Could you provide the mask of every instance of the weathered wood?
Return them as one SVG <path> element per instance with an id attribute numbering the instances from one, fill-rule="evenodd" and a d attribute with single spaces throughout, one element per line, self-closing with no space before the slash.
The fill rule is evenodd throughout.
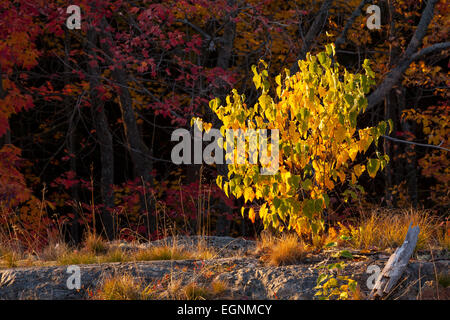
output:
<path id="1" fill-rule="evenodd" d="M 374 287 L 369 295 L 369 299 L 382 298 L 385 294 L 389 293 L 400 278 L 404 271 L 413 253 L 417 243 L 418 237 L 420 231 L 419 226 L 413 227 L 411 223 L 404 241 L 401 247 L 397 248 L 395 252 L 390 257 L 384 268 L 377 279 Z"/>

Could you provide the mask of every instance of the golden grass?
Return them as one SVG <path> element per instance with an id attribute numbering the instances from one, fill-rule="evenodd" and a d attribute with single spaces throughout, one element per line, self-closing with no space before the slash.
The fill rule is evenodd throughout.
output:
<path id="1" fill-rule="evenodd" d="M 368 249 L 374 247 L 378 249 L 395 248 L 402 245 L 411 221 L 414 225 L 419 225 L 420 229 L 417 246 L 418 250 L 445 245 L 446 240 L 448 249 L 448 235 L 444 236 L 444 240 L 441 240 L 443 231 L 442 222 L 438 218 L 431 215 L 426 211 L 413 209 L 405 210 L 396 210 L 381 209 L 374 210 L 362 216 L 356 223 L 357 227 L 348 227 L 342 229 L 351 237 L 350 243 L 355 247 L 361 249 Z"/>
<path id="2" fill-rule="evenodd" d="M 187 300 L 204 300 L 209 299 L 211 295 L 209 290 L 203 286 L 198 285 L 194 283 L 189 283 L 191 284 L 186 285 L 182 290 L 184 297 Z"/>
<path id="3" fill-rule="evenodd" d="M 127 274 L 118 275 L 110 276 L 104 279 L 101 283 L 98 289 L 94 294 L 93 299 L 100 300 L 148 300 L 151 296 L 151 292 L 148 287 L 144 287 L 141 281 L 131 275 Z"/>
<path id="4" fill-rule="evenodd" d="M 130 256 L 121 250 L 116 248 L 117 249 L 107 250 L 109 251 L 105 254 L 99 257 L 100 262 L 126 262 L 132 260 Z"/>
<path id="5" fill-rule="evenodd" d="M 84 240 L 84 247 L 87 251 L 97 255 L 106 253 L 108 250 L 108 245 L 106 241 L 100 236 L 93 233 L 88 233 L 85 239 Z"/>
<path id="6" fill-rule="evenodd" d="M 216 257 L 216 253 L 211 249 L 207 247 L 205 243 L 199 242 L 196 246 L 188 247 L 178 246 L 175 242 L 171 245 L 167 244 L 162 246 L 157 246 L 137 251 L 133 254 L 132 259 L 136 261 L 168 260 L 204 259 L 211 259 Z"/>
<path id="7" fill-rule="evenodd" d="M 195 259 L 199 259 L 206 260 L 215 258 L 219 255 L 218 254 L 215 250 L 208 246 L 206 242 L 202 240 L 198 242 L 196 246 L 193 246 L 190 250 L 191 256 Z"/>
<path id="8" fill-rule="evenodd" d="M 14 268 L 18 266 L 18 262 L 19 258 L 15 251 L 11 251 L 10 252 L 6 252 L 2 257 L 5 264 L 7 268 Z"/>
<path id="9" fill-rule="evenodd" d="M 190 282 L 183 285 L 181 280 L 171 280 L 162 286 L 156 286 L 152 283 L 146 285 L 138 278 L 130 274 L 126 273 L 122 274 L 110 275 L 104 278 L 99 284 L 93 295 L 89 298 L 96 300 L 142 300 L 157 299 L 180 300 L 203 300 L 221 297 L 229 289 L 225 282 L 216 280 L 212 282 L 209 286 L 202 285 L 194 282 Z"/>
<path id="10" fill-rule="evenodd" d="M 213 296 L 217 296 L 219 297 L 221 296 L 228 291 L 229 288 L 227 283 L 225 281 L 219 280 L 214 280 L 211 284 L 211 292 Z"/>
<path id="11" fill-rule="evenodd" d="M 190 259 L 191 255 L 186 251 L 182 249 L 175 246 L 158 246 L 136 251 L 133 255 L 133 259 L 136 261 L 142 261 L 163 260 L 177 260 Z"/>
<path id="12" fill-rule="evenodd" d="M 449 222 L 432 215 L 426 210 L 377 209 L 364 214 L 350 225 L 340 225 L 340 228 L 330 228 L 330 232 L 319 239 L 309 247 L 295 235 L 291 234 L 276 236 L 263 232 L 257 243 L 258 251 L 262 252 L 262 259 L 269 264 L 277 266 L 297 263 L 302 261 L 307 253 L 315 249 L 323 248 L 326 243 L 335 242 L 341 247 L 346 247 L 350 246 L 357 249 L 375 249 L 382 250 L 399 247 L 403 243 L 409 224 L 419 225 L 420 231 L 417 250 L 426 250 L 433 248 L 441 248 L 450 249 L 450 227 Z M 218 254 L 212 249 L 208 247 L 205 241 L 200 241 L 194 246 L 179 246 L 176 241 L 161 246 L 142 249 L 132 252 L 123 251 L 119 248 L 111 246 L 99 236 L 88 233 L 79 251 L 70 247 L 61 240 L 56 239 L 43 249 L 37 252 L 26 253 L 22 247 L 10 241 L 0 243 L 0 268 L 10 268 L 28 266 L 86 264 L 116 262 L 166 260 L 178 260 L 195 259 L 204 260 L 216 258 Z"/>
<path id="13" fill-rule="evenodd" d="M 308 246 L 300 240 L 298 236 L 294 234 L 285 234 L 280 237 L 276 237 L 267 233 L 263 233 L 258 241 L 258 251 L 264 252 L 262 259 L 270 265 L 277 266 L 299 263 L 304 259 L 308 251 Z"/>
<path id="14" fill-rule="evenodd" d="M 71 249 L 66 243 L 62 241 L 57 241 L 59 242 L 54 242 L 50 243 L 44 248 L 39 252 L 38 251 L 37 256 L 39 260 L 48 261 L 54 261 L 58 260 L 58 258 L 69 253 Z"/>
<path id="15" fill-rule="evenodd" d="M 162 291 L 158 296 L 159 299 L 180 300 L 204 300 L 216 298 L 220 297 L 228 288 L 225 283 L 217 281 L 212 282 L 210 286 L 201 285 L 194 282 L 190 282 L 187 284 L 182 284 L 181 280 L 173 280 L 167 285 L 167 289 Z"/>
<path id="16" fill-rule="evenodd" d="M 80 251 L 74 250 L 74 251 L 66 253 L 58 257 L 56 261 L 58 265 L 68 265 L 89 264 L 94 264 L 99 262 L 99 261 L 98 257 L 94 254 L 90 252 Z"/>
<path id="17" fill-rule="evenodd" d="M 0 267 L 7 268 L 12 268 L 20 266 L 62 265 L 89 264 L 116 262 L 144 261 L 165 260 L 207 259 L 214 258 L 216 255 L 214 251 L 201 244 L 200 245 L 186 248 L 174 244 L 170 245 L 157 246 L 144 249 L 140 249 L 134 252 L 127 252 L 117 247 L 111 247 L 99 237 L 89 236 L 83 244 L 82 248 L 79 250 L 71 248 L 63 242 L 53 243 L 33 255 L 26 255 L 21 251 L 2 247 L 0 253 Z"/>
<path id="18" fill-rule="evenodd" d="M 18 246 L 14 246 L 10 244 L 11 245 L 5 245 L 1 247 L 0 254 L 0 267 L 7 268 L 13 268 L 25 265 L 30 262 L 27 259 L 29 258 L 27 254 L 19 247 Z"/>

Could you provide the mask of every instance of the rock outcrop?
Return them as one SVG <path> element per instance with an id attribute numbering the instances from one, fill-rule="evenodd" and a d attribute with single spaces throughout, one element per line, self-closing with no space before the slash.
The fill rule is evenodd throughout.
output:
<path id="1" fill-rule="evenodd" d="M 131 274 L 144 283 L 157 283 L 164 279 L 177 279 L 185 283 L 191 282 L 204 283 L 220 280 L 228 284 L 227 298 L 234 299 L 313 299 L 316 292 L 315 286 L 320 270 L 316 268 L 318 264 L 331 263 L 333 258 L 327 262 L 316 262 L 325 259 L 330 259 L 331 254 L 324 254 L 316 259 L 309 259 L 300 264 L 281 266 L 268 266 L 263 263 L 256 252 L 255 242 L 242 239 L 236 239 L 225 237 L 207 237 L 207 244 L 218 252 L 218 257 L 206 260 L 153 261 L 143 262 L 111 263 L 80 265 L 81 289 L 68 289 L 67 282 L 72 273 L 67 273 L 67 266 L 17 268 L 0 270 L 0 299 L 88 299 L 105 277 L 116 274 Z M 393 299 L 416 299 L 421 296 L 421 290 L 435 280 L 437 274 L 448 274 L 450 260 L 444 256 L 438 260 L 411 260 L 398 286 L 389 297 Z M 366 283 L 371 274 L 366 272 L 370 265 L 377 265 L 381 270 L 388 259 L 388 255 L 381 253 L 355 255 L 355 259 L 347 261 L 343 274 L 351 276 L 357 281 L 363 296 L 371 292 Z M 200 238 L 192 237 L 178 239 L 179 243 L 185 245 L 196 245 Z M 121 243 L 113 243 L 124 250 L 136 250 L 131 244 Z M 154 242 L 143 246 L 154 246 L 162 243 Z"/>

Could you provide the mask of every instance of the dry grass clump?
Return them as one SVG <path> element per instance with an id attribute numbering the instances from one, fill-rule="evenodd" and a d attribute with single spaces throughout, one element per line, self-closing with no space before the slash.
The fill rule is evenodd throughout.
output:
<path id="1" fill-rule="evenodd" d="M 301 262 L 305 257 L 308 251 L 308 247 L 296 234 L 285 234 L 280 237 L 276 237 L 267 233 L 263 233 L 260 238 L 257 245 L 258 246 L 257 250 L 263 253 L 262 259 L 270 265 L 276 266 L 293 264 Z"/>
<path id="2" fill-rule="evenodd" d="M 186 284 L 183 284 L 181 280 L 172 280 L 167 284 L 167 288 L 161 292 L 158 296 L 159 299 L 188 300 L 197 300 L 218 299 L 223 298 L 224 294 L 229 291 L 228 285 L 224 282 L 219 280 L 215 280 L 208 285 L 199 284 L 193 281 Z"/>
<path id="3" fill-rule="evenodd" d="M 419 225 L 420 230 L 416 249 L 426 249 L 430 247 L 441 246 L 445 245 L 446 240 L 448 248 L 448 234 L 442 238 L 442 233 L 447 233 L 443 228 L 443 224 L 441 220 L 424 210 L 417 210 L 413 209 L 407 210 L 398 210 L 378 209 L 364 215 L 357 221 L 357 227 L 348 227 L 346 230 L 351 238 L 350 242 L 354 247 L 362 249 L 368 249 L 374 247 L 381 249 L 400 247 L 405 238 L 409 226 L 411 222 L 415 225 Z"/>
<path id="4" fill-rule="evenodd" d="M 139 250 L 134 253 L 132 258 L 136 261 L 168 260 L 175 260 L 198 259 L 210 259 L 215 257 L 216 253 L 211 249 L 206 246 L 206 244 L 199 242 L 197 246 L 187 247 L 179 246 L 174 241 L 172 245 L 167 244 L 162 246 L 156 246 L 141 250 Z"/>
<path id="5" fill-rule="evenodd" d="M 206 287 L 193 283 L 191 283 L 187 285 L 182 289 L 182 291 L 185 300 L 205 300 L 210 298 L 210 292 Z"/>
<path id="6" fill-rule="evenodd" d="M 168 281 L 158 281 L 157 284 L 151 283 L 146 285 L 142 280 L 130 274 L 121 274 L 109 275 L 102 280 L 95 291 L 90 298 L 96 300 L 144 300 L 155 299 L 178 300 L 203 300 L 223 297 L 222 296 L 228 291 L 228 287 L 226 283 L 222 281 L 216 280 L 207 286 L 192 281 L 185 283 L 180 279 L 165 278 Z"/>
<path id="7" fill-rule="evenodd" d="M 164 246 L 152 247 L 145 249 L 136 251 L 133 255 L 133 260 L 140 261 L 165 260 L 178 260 L 189 259 L 191 258 L 191 254 L 183 249 L 178 247 L 174 245 L 175 246 Z"/>
<path id="8" fill-rule="evenodd" d="M 89 264 L 94 264 L 99 262 L 99 261 L 98 257 L 94 254 L 90 252 L 88 252 L 75 250 L 71 252 L 68 252 L 58 257 L 56 261 L 58 265 L 68 265 Z"/>
<path id="9" fill-rule="evenodd" d="M 37 256 L 39 260 L 48 261 L 54 261 L 58 260 L 58 258 L 69 253 L 71 249 L 68 244 L 63 241 L 57 241 L 49 243 L 45 248 L 43 248 L 39 253 L 38 251 Z"/>
<path id="10" fill-rule="evenodd" d="M 108 251 L 108 252 L 102 256 L 99 257 L 100 262 L 126 262 L 131 260 L 131 257 L 127 254 L 121 250 L 117 248 L 109 250 Z"/>
<path id="11" fill-rule="evenodd" d="M 150 287 L 144 287 L 143 283 L 138 279 L 128 274 L 118 275 L 110 276 L 106 278 L 101 282 L 100 286 L 93 296 L 92 298 L 98 300 L 149 300 L 151 297 L 151 292 Z"/>
<path id="12" fill-rule="evenodd" d="M 105 254 L 108 250 L 108 245 L 106 241 L 100 236 L 93 233 L 88 233 L 85 239 L 84 240 L 84 247 L 87 251 L 96 255 Z"/>
<path id="13" fill-rule="evenodd" d="M 206 260 L 216 258 L 218 254 L 215 250 L 208 246 L 206 242 L 202 240 L 197 243 L 197 245 L 189 249 L 189 251 L 193 259 L 197 259 Z"/>
<path id="14" fill-rule="evenodd" d="M 17 253 L 13 251 L 11 251 L 3 253 L 1 259 L 3 263 L 2 263 L 5 267 L 10 268 L 14 268 L 18 266 L 19 257 Z"/>
<path id="15" fill-rule="evenodd" d="M 11 268 L 21 266 L 44 265 L 61 265 L 88 264 L 117 262 L 167 260 L 206 259 L 215 258 L 216 253 L 205 245 L 200 243 L 196 246 L 183 247 L 176 244 L 158 246 L 154 246 L 144 249 L 139 249 L 133 252 L 127 252 L 116 246 L 109 246 L 108 243 L 98 236 L 90 234 L 86 237 L 80 250 L 71 247 L 62 241 L 54 241 L 34 255 L 26 254 L 20 250 L 3 246 L 1 247 L 0 256 L 0 267 Z"/>
<path id="16" fill-rule="evenodd" d="M 225 281 L 219 280 L 214 280 L 211 284 L 211 292 L 213 296 L 220 297 L 224 295 L 228 290 L 229 289 L 228 285 Z"/>
<path id="17" fill-rule="evenodd" d="M 9 268 L 13 268 L 21 266 L 29 262 L 28 260 L 29 256 L 21 247 L 12 243 L 4 244 L 0 248 L 0 267 Z"/>
<path id="18" fill-rule="evenodd" d="M 441 222 L 440 227 L 440 232 L 438 232 L 438 235 L 437 240 L 440 246 L 440 247 L 445 248 L 448 250 L 450 250 L 450 220 L 447 219 L 444 223 L 444 221 Z"/>

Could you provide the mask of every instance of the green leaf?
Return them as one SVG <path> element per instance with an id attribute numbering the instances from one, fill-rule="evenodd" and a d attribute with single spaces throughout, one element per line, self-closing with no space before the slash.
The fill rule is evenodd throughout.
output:
<path id="1" fill-rule="evenodd" d="M 375 178 L 377 172 L 380 166 L 380 161 L 377 159 L 369 159 L 367 163 L 367 171 L 369 175 L 371 178 Z"/>
<path id="2" fill-rule="evenodd" d="M 300 183 L 301 177 L 297 175 L 294 175 L 289 178 L 288 179 L 287 181 L 291 188 L 296 189 L 298 188 Z"/>
<path id="3" fill-rule="evenodd" d="M 337 242 L 329 242 L 331 243 L 327 243 L 325 246 L 326 248 L 330 247 L 334 247 L 337 246 Z"/>
<path id="4" fill-rule="evenodd" d="M 328 195 L 326 193 L 322 195 L 323 199 L 325 202 L 325 206 L 328 207 L 329 207 L 330 200 Z"/>
<path id="5" fill-rule="evenodd" d="M 329 65 L 327 60 L 329 59 L 326 54 L 325 52 L 320 52 L 317 56 L 320 63 L 322 65 L 326 67 L 330 66 Z"/>
<path id="6" fill-rule="evenodd" d="M 312 219 L 312 216 L 314 212 L 314 204 L 315 204 L 314 200 L 310 199 L 306 199 L 308 200 L 305 200 L 303 208 L 303 212 L 307 218 Z"/>
<path id="7" fill-rule="evenodd" d="M 317 284 L 319 284 L 326 280 L 328 277 L 329 276 L 325 273 L 323 273 L 319 275 L 317 279 Z"/>
<path id="8" fill-rule="evenodd" d="M 340 257 L 351 259 L 353 259 L 354 258 L 352 254 L 347 250 L 342 250 L 340 253 Z"/>
<path id="9" fill-rule="evenodd" d="M 301 184 L 304 190 L 309 191 L 311 189 L 312 185 L 312 181 L 309 179 L 307 179 L 303 181 L 302 180 Z"/>
<path id="10" fill-rule="evenodd" d="M 276 209 L 278 209 L 279 208 L 281 204 L 281 200 L 279 198 L 275 197 L 273 200 L 273 204 L 275 208 Z"/>
<path id="11" fill-rule="evenodd" d="M 323 208 L 323 199 L 319 198 L 314 201 L 314 211 L 315 213 L 319 213 L 322 212 Z"/>
<path id="12" fill-rule="evenodd" d="M 349 116 L 350 124 L 352 128 L 356 128 L 357 120 L 357 116 L 358 114 L 356 110 L 354 110 L 350 112 Z"/>
<path id="13" fill-rule="evenodd" d="M 344 97 L 345 102 L 351 107 L 353 106 L 354 100 L 353 96 L 349 94 L 345 94 Z"/>

